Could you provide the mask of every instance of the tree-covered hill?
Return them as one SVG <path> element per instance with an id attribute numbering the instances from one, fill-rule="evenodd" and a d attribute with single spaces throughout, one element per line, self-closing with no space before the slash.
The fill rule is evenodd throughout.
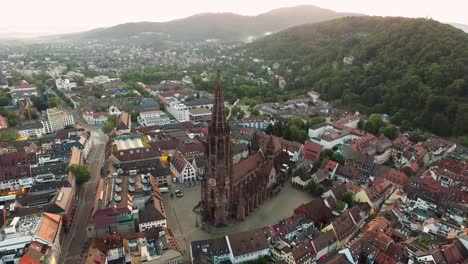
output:
<path id="1" fill-rule="evenodd" d="M 323 99 L 335 101 L 367 113 L 386 113 L 392 116 L 392 120 L 405 128 L 416 127 L 431 129 L 438 134 L 444 136 L 468 134 L 468 34 L 451 26 L 433 20 L 392 17 L 348 17 L 309 25 L 298 26 L 261 39 L 246 46 L 246 53 L 253 57 L 266 59 L 268 63 L 279 62 L 281 66 L 278 74 L 286 76 L 288 83 L 286 89 L 300 93 L 313 89 L 321 92 Z M 352 64 L 344 63 L 344 56 L 352 60 Z"/>

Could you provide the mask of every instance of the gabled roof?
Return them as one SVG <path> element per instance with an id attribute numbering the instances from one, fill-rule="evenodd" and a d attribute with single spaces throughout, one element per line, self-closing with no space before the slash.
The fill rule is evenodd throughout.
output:
<path id="1" fill-rule="evenodd" d="M 119 115 L 116 127 L 119 130 L 131 129 L 131 118 L 130 114 L 126 112 L 123 112 Z"/>
<path id="2" fill-rule="evenodd" d="M 339 165 L 337 170 L 336 173 L 337 174 L 342 176 L 353 181 L 358 181 L 362 179 L 363 177 L 363 175 L 359 169 L 353 166 L 347 165 Z"/>
<path id="3" fill-rule="evenodd" d="M 335 231 L 335 233 L 338 239 L 341 240 L 345 238 L 351 234 L 356 228 L 356 226 L 353 221 L 350 214 L 349 215 L 349 210 L 341 215 L 333 221 L 333 227 Z"/>
<path id="4" fill-rule="evenodd" d="M 380 177 L 380 176 L 394 183 L 403 187 L 405 187 L 409 182 L 409 177 L 403 172 L 393 168 L 388 167 L 384 165 L 382 165 L 376 164 L 373 169 L 373 172 L 374 176 Z"/>
<path id="5" fill-rule="evenodd" d="M 189 163 L 182 155 L 180 152 L 176 152 L 171 158 L 171 163 L 174 167 L 179 173 L 182 173 L 185 168 Z"/>
<path id="6" fill-rule="evenodd" d="M 323 145 L 322 147 L 321 145 L 310 141 L 306 141 L 302 150 L 302 154 L 304 157 L 305 158 L 311 160 L 315 160 L 319 158 L 320 154 L 323 149 Z"/>
<path id="7" fill-rule="evenodd" d="M 317 252 L 330 245 L 336 242 L 337 240 L 335 235 L 333 231 L 331 230 L 328 231 L 322 234 L 316 238 L 312 240 L 312 244 L 313 244 Z"/>

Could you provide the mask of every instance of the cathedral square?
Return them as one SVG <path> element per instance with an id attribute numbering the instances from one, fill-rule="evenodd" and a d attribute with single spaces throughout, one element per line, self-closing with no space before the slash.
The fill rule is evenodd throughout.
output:
<path id="1" fill-rule="evenodd" d="M 205 232 L 201 227 L 201 215 L 193 211 L 193 207 L 200 201 L 200 185 L 188 187 L 178 185 L 177 187 L 173 186 L 174 190 L 178 188 L 183 191 L 185 197 L 179 198 L 170 198 L 169 194 L 165 195 L 164 202 L 170 230 L 172 231 L 175 237 L 186 250 L 189 246 L 190 241 L 221 237 L 228 234 L 252 229 L 262 227 L 269 223 L 272 224 L 291 215 L 296 207 L 311 200 L 311 195 L 292 187 L 291 183 L 286 183 L 282 191 L 272 198 L 267 200 L 243 221 L 233 221 L 225 227 L 214 227 L 208 228 Z"/>

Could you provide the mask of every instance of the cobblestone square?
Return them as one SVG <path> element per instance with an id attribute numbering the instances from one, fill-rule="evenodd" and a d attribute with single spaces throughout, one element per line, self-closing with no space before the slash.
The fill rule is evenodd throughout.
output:
<path id="1" fill-rule="evenodd" d="M 205 231 L 201 229 L 201 223 L 200 216 L 193 211 L 194 206 L 200 201 L 200 184 L 188 187 L 184 185 L 174 184 L 170 187 L 171 193 L 178 189 L 184 191 L 184 197 L 180 198 L 171 198 L 169 193 L 164 194 L 164 201 L 167 217 L 168 225 L 181 247 L 187 250 L 187 255 L 189 249 L 190 241 L 220 237 L 228 234 L 252 229 L 269 225 L 279 220 L 292 215 L 294 209 L 302 203 L 309 202 L 313 197 L 307 193 L 296 189 L 288 182 L 280 193 L 276 196 L 266 201 L 262 204 L 242 222 L 236 222 L 224 227 L 216 228 L 212 227 Z"/>

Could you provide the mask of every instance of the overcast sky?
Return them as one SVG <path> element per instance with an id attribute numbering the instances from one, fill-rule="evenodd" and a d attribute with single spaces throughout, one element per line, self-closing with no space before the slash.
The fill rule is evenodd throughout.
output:
<path id="1" fill-rule="evenodd" d="M 231 12 L 246 15 L 256 15 L 276 8 L 308 4 L 343 12 L 356 12 L 371 15 L 417 17 L 429 17 L 444 22 L 454 22 L 468 24 L 468 0 L 163 0 L 13 0 L 1 0 L 0 32 L 33 32 L 60 33 L 86 30 L 98 27 L 105 27 L 127 22 L 148 21 L 167 21 L 205 12 Z"/>

